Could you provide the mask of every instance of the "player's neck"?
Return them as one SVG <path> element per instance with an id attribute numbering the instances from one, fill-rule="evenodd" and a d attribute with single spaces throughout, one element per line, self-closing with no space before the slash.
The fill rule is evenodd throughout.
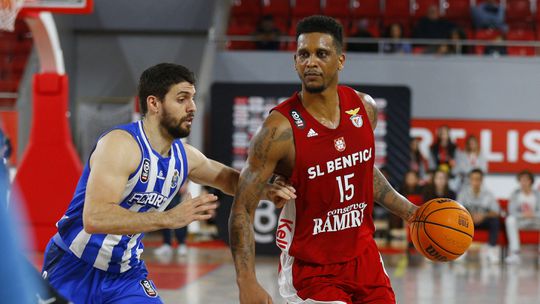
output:
<path id="1" fill-rule="evenodd" d="M 165 157 L 169 155 L 171 145 L 174 139 L 162 128 L 161 129 L 157 120 L 150 117 L 145 117 L 143 120 L 143 127 L 146 136 L 153 150 Z"/>
<path id="2" fill-rule="evenodd" d="M 333 88 L 328 88 L 320 93 L 309 93 L 304 88 L 300 94 L 301 101 L 303 105 L 309 113 L 326 126 L 325 121 L 329 123 L 329 127 L 336 127 L 339 125 L 340 117 L 340 110 L 339 97 L 337 91 L 337 87 Z"/>

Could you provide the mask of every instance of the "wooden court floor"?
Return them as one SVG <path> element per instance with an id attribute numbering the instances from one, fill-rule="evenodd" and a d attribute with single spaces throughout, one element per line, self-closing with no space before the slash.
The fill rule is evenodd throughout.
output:
<path id="1" fill-rule="evenodd" d="M 494 265 L 483 263 L 476 252 L 471 252 L 464 263 L 431 263 L 418 256 L 408 257 L 404 254 L 383 254 L 386 267 L 399 303 L 439 303 L 443 304 L 488 303 L 527 304 L 540 303 L 540 271 L 538 267 L 536 252 L 530 247 L 523 255 L 523 260 L 520 266 Z M 191 304 L 214 303 L 238 303 L 238 295 L 231 255 L 227 248 L 220 246 L 190 246 L 186 256 L 155 256 L 153 247 L 148 246 L 143 255 L 149 269 L 151 279 L 156 283 L 160 294 L 165 303 L 187 303 Z M 279 296 L 277 281 L 277 257 L 259 257 L 257 261 L 257 272 L 260 282 L 273 297 L 275 303 L 285 303 Z"/>

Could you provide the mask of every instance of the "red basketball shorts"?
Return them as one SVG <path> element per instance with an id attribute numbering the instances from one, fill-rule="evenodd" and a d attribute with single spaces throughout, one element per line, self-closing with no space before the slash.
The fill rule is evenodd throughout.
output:
<path id="1" fill-rule="evenodd" d="M 279 288 L 281 296 L 285 298 L 288 303 L 304 303 L 365 304 L 392 304 L 396 303 L 395 296 L 388 276 L 384 268 L 383 262 L 374 241 L 366 244 L 365 252 L 351 261 L 342 263 L 323 265 L 306 263 L 296 259 L 283 252 L 280 259 Z"/>

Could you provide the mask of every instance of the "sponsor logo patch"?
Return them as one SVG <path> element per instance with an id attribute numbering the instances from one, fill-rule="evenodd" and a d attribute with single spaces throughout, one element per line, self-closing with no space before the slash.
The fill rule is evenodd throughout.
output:
<path id="1" fill-rule="evenodd" d="M 342 152 L 346 149 L 346 145 L 345 141 L 343 137 L 338 137 L 340 138 L 334 139 L 334 144 L 337 151 Z"/>
<path id="2" fill-rule="evenodd" d="M 305 124 L 303 119 L 298 112 L 299 111 L 293 110 L 291 110 L 290 113 L 291 117 L 294 119 L 295 125 L 298 127 L 296 128 L 303 129 L 305 126 Z"/>
<path id="3" fill-rule="evenodd" d="M 150 193 L 142 192 L 135 192 L 137 193 L 133 193 L 131 197 L 127 201 L 130 205 L 137 204 L 145 206 L 143 205 L 149 205 L 155 208 L 159 208 L 163 202 L 167 201 L 167 197 L 163 196 L 161 193 L 155 192 L 148 192 Z"/>
<path id="4" fill-rule="evenodd" d="M 144 291 L 147 296 L 153 298 L 157 297 L 158 294 L 151 281 L 144 279 L 146 280 L 141 280 L 140 283 L 143 288 Z"/>
<path id="5" fill-rule="evenodd" d="M 140 177 L 141 182 L 145 183 L 148 181 L 150 170 L 150 160 L 145 158 L 146 159 L 143 159 L 142 169 L 142 173 Z"/>

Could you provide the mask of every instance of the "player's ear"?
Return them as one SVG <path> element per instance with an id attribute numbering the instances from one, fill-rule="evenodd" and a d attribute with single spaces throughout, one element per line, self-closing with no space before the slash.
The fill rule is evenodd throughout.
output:
<path id="1" fill-rule="evenodd" d="M 338 59 L 338 70 L 340 70 L 340 71 L 344 68 L 344 64 L 346 59 L 345 54 L 342 52 L 343 53 L 339 54 Z"/>
<path id="2" fill-rule="evenodd" d="M 159 112 L 160 103 L 158 98 L 157 97 L 153 95 L 149 95 L 147 98 L 147 108 L 149 113 L 154 113 L 154 114 Z"/>

